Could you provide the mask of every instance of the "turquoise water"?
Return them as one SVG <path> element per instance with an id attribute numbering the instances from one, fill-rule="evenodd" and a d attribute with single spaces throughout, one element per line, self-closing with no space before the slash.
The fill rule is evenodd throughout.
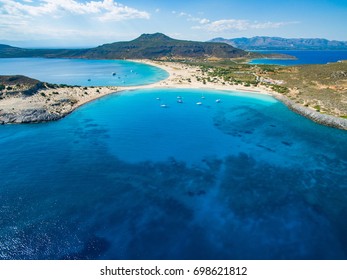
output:
<path id="1" fill-rule="evenodd" d="M 129 91 L 109 96 L 85 105 L 62 120 L 45 124 L 0 126 L 0 201 L 0 258 L 5 259 L 347 259 L 347 146 L 347 132 L 318 125 L 292 112 L 271 97 L 245 93 L 172 89 Z M 181 96 L 184 103 L 177 103 L 177 96 Z"/>
<path id="2" fill-rule="evenodd" d="M 74 59 L 57 59 L 35 58 L 12 58 L 8 59 L 0 58 L 0 75 L 23 75 L 46 82 L 59 84 L 63 84 L 85 86 L 129 86 L 155 83 L 168 77 L 168 73 L 162 69 L 139 63 L 120 60 L 96 60 Z"/>
<path id="3" fill-rule="evenodd" d="M 260 59 L 252 60 L 250 64 L 273 64 L 291 66 L 289 65 L 310 64 L 325 64 L 339 61 L 340 60 L 347 60 L 347 51 L 309 51 L 287 50 L 280 50 L 276 51 L 259 51 L 262 53 L 275 53 L 286 54 L 297 57 L 297 60 L 290 60 L 268 59 Z"/>

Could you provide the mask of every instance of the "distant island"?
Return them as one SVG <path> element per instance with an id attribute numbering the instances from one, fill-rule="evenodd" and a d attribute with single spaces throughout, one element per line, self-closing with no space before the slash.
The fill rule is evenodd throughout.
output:
<path id="1" fill-rule="evenodd" d="M 230 44 L 231 46 L 245 50 L 347 50 L 347 41 L 341 41 L 313 38 L 296 38 L 290 39 L 286 38 L 276 37 L 256 36 L 258 37 L 247 38 L 243 37 L 241 38 L 227 39 L 219 37 L 211 40 L 208 42 L 217 42 Z"/>

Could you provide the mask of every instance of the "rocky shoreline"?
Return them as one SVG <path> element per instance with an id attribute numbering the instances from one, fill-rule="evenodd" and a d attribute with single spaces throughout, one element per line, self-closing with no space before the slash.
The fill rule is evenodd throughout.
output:
<path id="1" fill-rule="evenodd" d="M 40 108 L 36 109 L 25 109 L 18 112 L 8 113 L 4 113 L 0 115 L 0 124 L 11 124 L 32 123 L 39 123 L 58 120 L 66 115 L 49 112 L 43 108 Z"/>
<path id="2" fill-rule="evenodd" d="M 273 92 L 272 96 L 287 106 L 290 110 L 303 116 L 319 124 L 339 129 L 346 130 L 347 130 L 347 119 L 345 119 L 329 115 L 327 115 L 323 114 L 301 105 L 294 102 L 288 98 L 282 95 Z"/>
<path id="3" fill-rule="evenodd" d="M 0 99 L 0 124 L 42 123 L 43 122 L 55 121 L 64 117 L 79 107 L 91 101 L 112 93 L 117 91 L 117 87 L 60 87 L 56 86 L 54 89 L 46 88 L 39 89 L 37 92 L 29 96 L 22 93 L 10 94 Z"/>

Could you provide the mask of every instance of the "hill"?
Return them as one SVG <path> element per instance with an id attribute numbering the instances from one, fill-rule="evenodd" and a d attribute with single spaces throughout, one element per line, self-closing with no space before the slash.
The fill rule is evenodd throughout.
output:
<path id="1" fill-rule="evenodd" d="M 246 56 L 248 53 L 224 43 L 198 42 L 192 41 L 176 40 L 160 33 L 156 33 L 154 34 L 143 34 L 136 39 L 128 42 L 119 42 L 110 44 L 106 44 L 93 49 L 90 49 L 85 52 L 84 57 L 89 58 L 97 58 L 136 59 L 148 59 L 171 58 L 204 58 L 208 57 L 225 58 L 233 58 Z"/>
<path id="2" fill-rule="evenodd" d="M 29 95 L 33 94 L 38 90 L 44 87 L 44 83 L 41 82 L 35 79 L 20 75 L 6 76 L 0 75 L 0 99 L 3 99 L 5 96 L 10 95 L 14 95 L 19 93 L 23 93 L 25 95 Z"/>
<path id="3" fill-rule="evenodd" d="M 229 44 L 237 48 L 248 50 L 308 50 L 347 50 L 347 42 L 339 41 L 330 41 L 326 39 L 308 38 L 289 39 L 285 38 L 277 37 L 267 37 L 263 36 L 261 37 L 257 37 L 247 38 L 242 37 L 242 38 L 227 39 L 221 38 L 215 38 L 209 41 L 212 42 L 221 42 Z"/>
<path id="4" fill-rule="evenodd" d="M 77 49 L 73 50 L 69 49 L 25 49 L 13 47 L 6 45 L 0 45 L 0 57 L 35 57 L 76 58 L 99 59 L 149 59 L 172 58 L 235 58 L 247 56 L 249 53 L 224 43 L 202 42 L 179 40 L 173 39 L 161 33 L 143 34 L 134 40 L 126 42 L 118 42 L 102 45 L 95 48 L 85 49 Z"/>

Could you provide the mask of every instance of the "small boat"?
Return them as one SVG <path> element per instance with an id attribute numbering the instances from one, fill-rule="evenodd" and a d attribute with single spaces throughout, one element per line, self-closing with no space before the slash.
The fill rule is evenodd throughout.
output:
<path id="1" fill-rule="evenodd" d="M 115 76 L 116 74 L 116 72 L 112 72 L 112 76 Z"/>
<path id="2" fill-rule="evenodd" d="M 197 102 L 196 105 L 202 105 L 202 102 Z"/>
<path id="3" fill-rule="evenodd" d="M 216 103 L 220 103 L 221 101 L 221 99 L 216 99 Z"/>
<path id="4" fill-rule="evenodd" d="M 181 96 L 177 96 L 177 99 L 182 99 L 182 97 Z"/>
<path id="5" fill-rule="evenodd" d="M 133 71 L 134 70 L 130 70 L 131 74 Z"/>
<path id="6" fill-rule="evenodd" d="M 178 99 L 177 102 L 178 103 L 183 103 L 183 100 L 182 99 Z"/>
<path id="7" fill-rule="evenodd" d="M 159 96 L 158 98 L 157 96 L 156 100 L 160 100 Z"/>
<path id="8" fill-rule="evenodd" d="M 161 104 L 160 107 L 165 108 L 169 107 L 165 104 Z"/>
<path id="9" fill-rule="evenodd" d="M 205 95 L 204 97 L 202 94 L 201 99 L 205 99 Z"/>
<path id="10" fill-rule="evenodd" d="M 88 81 L 91 81 L 91 79 L 88 79 Z"/>

